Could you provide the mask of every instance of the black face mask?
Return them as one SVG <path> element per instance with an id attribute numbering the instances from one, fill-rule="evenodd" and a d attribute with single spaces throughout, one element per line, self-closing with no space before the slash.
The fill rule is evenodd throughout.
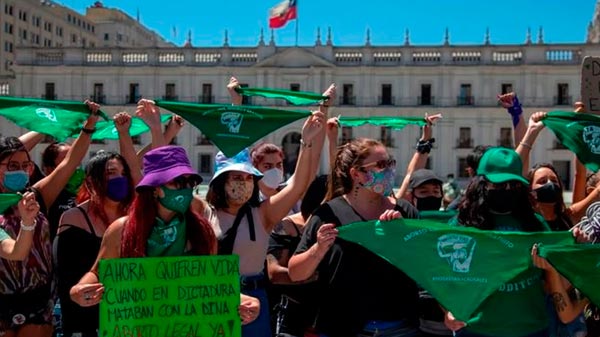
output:
<path id="1" fill-rule="evenodd" d="M 415 197 L 416 201 L 416 208 L 420 211 L 436 211 L 440 209 L 442 201 L 442 197 L 428 196 L 430 197 L 425 197 L 421 198 Z"/>
<path id="2" fill-rule="evenodd" d="M 488 206 L 493 212 L 500 213 L 508 213 L 512 212 L 515 207 L 516 200 L 514 195 L 513 190 L 505 189 L 491 189 L 487 191 L 487 197 L 486 202 Z"/>
<path id="3" fill-rule="evenodd" d="M 560 200 L 560 196 L 562 191 L 559 185 L 550 181 L 545 184 L 533 190 L 536 196 L 536 201 L 544 203 L 554 203 Z"/>

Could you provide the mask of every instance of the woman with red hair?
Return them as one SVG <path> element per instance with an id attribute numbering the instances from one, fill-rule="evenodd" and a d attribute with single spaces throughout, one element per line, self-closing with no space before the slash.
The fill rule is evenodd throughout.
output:
<path id="1" fill-rule="evenodd" d="M 97 270 L 100 259 L 139 257 L 175 256 L 192 255 L 211 255 L 217 252 L 216 238 L 209 222 L 201 215 L 189 207 L 192 200 L 192 189 L 203 180 L 191 166 L 185 150 L 178 146 L 162 146 L 145 153 L 143 161 L 144 176 L 136 188 L 136 194 L 127 216 L 117 219 L 105 232 L 96 262 L 90 271 L 83 276 L 77 285 L 71 287 L 70 298 L 82 307 L 97 306 L 105 289 L 98 279 Z M 242 295 L 242 303 L 239 308 L 243 324 L 249 323 L 257 317 L 259 308 L 258 300 Z"/>

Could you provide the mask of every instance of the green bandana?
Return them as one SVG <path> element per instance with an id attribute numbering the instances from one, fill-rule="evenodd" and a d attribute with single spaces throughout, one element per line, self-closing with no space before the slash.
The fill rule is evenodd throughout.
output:
<path id="1" fill-rule="evenodd" d="M 551 245 L 541 245 L 539 251 L 540 256 L 545 257 L 557 270 L 562 275 L 569 280 L 574 287 L 578 289 L 596 305 L 600 307 L 600 245 L 584 244 L 565 246 Z"/>
<path id="2" fill-rule="evenodd" d="M 147 242 L 147 257 L 168 256 L 180 256 L 184 255 L 186 244 L 186 225 L 185 218 L 176 216 L 167 224 L 161 219 L 157 217 L 155 226 L 153 228 Z"/>
<path id="3" fill-rule="evenodd" d="M 92 140 L 118 140 L 119 138 L 118 132 L 115 126 L 114 119 L 109 121 L 101 121 L 97 122 L 96 127 L 96 131 L 92 135 Z M 136 117 L 132 117 L 131 121 L 131 125 L 129 131 L 131 137 L 138 136 L 145 133 L 149 131 L 149 128 L 141 118 Z M 171 114 L 161 114 L 161 123 L 167 123 L 171 118 Z M 76 134 L 72 135 L 72 138 L 76 138 L 80 135 L 78 131 Z"/>
<path id="4" fill-rule="evenodd" d="M 315 104 L 329 98 L 320 94 L 309 92 L 294 91 L 288 90 L 264 88 L 249 88 L 239 87 L 235 90 L 242 95 L 247 96 L 259 96 L 271 99 L 283 99 L 294 105 L 304 105 Z"/>
<path id="5" fill-rule="evenodd" d="M 447 224 L 448 222 L 458 214 L 458 211 L 454 210 L 451 210 L 447 211 L 419 211 L 419 215 L 421 219 L 434 221 Z"/>
<path id="6" fill-rule="evenodd" d="M 600 117 L 596 115 L 562 111 L 550 111 L 542 121 L 545 126 L 549 128 L 563 145 L 576 154 L 577 158 L 591 171 L 596 172 L 600 169 Z"/>
<path id="7" fill-rule="evenodd" d="M 422 126 L 426 125 L 426 120 L 422 117 L 398 117 L 376 116 L 367 118 L 361 117 L 346 117 L 342 116 L 339 120 L 341 126 L 346 127 L 356 127 L 361 126 L 366 124 L 370 124 L 376 126 L 389 127 L 396 130 L 401 130 L 406 126 L 410 124 L 415 125 Z"/>
<path id="8" fill-rule="evenodd" d="M 17 98 L 4 96 L 0 98 L 0 115 L 20 126 L 29 130 L 36 131 L 53 137 L 60 141 L 64 140 L 73 134 L 78 133 L 81 128 L 83 123 L 90 115 L 90 111 L 85 103 L 70 101 L 59 101 Z M 101 115 L 104 119 L 108 120 L 107 116 L 101 111 Z"/>
<path id="9" fill-rule="evenodd" d="M 427 220 L 398 219 L 386 222 L 373 221 L 356 223 L 339 228 L 339 237 L 361 245 L 385 259 L 404 272 L 430 293 L 443 306 L 452 312 L 458 320 L 468 321 L 485 299 L 497 291 L 514 278 L 532 268 L 530 252 L 534 243 L 565 244 L 573 242 L 572 233 L 532 233 L 484 231 L 472 228 L 450 226 Z"/>
<path id="10" fill-rule="evenodd" d="M 300 119 L 308 117 L 311 113 L 307 111 L 291 110 L 283 110 L 268 108 L 249 106 L 211 105 L 156 100 L 156 105 L 166 109 L 181 116 L 199 129 L 205 135 L 228 157 L 232 157 L 261 138 L 285 125 Z"/>
<path id="11" fill-rule="evenodd" d="M 85 172 L 82 168 L 77 168 L 73 173 L 70 178 L 65 187 L 65 188 L 69 193 L 74 194 L 74 195 L 78 193 L 79 189 L 83 182 L 85 178 Z"/>
<path id="12" fill-rule="evenodd" d="M 0 193 L 0 214 L 2 214 L 9 208 L 15 205 L 21 200 L 22 196 L 22 195 L 18 194 L 6 193 Z"/>

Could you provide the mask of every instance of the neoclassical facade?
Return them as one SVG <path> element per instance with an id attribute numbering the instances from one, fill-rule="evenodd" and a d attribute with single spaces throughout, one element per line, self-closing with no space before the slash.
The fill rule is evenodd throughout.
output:
<path id="1" fill-rule="evenodd" d="M 273 41 L 265 42 L 262 32 L 256 47 L 235 47 L 229 45 L 226 32 L 223 46 L 218 48 L 193 47 L 189 43 L 182 47 L 109 48 L 97 46 L 93 48 L 18 48 L 14 67 L 15 77 L 10 89 L 10 95 L 29 97 L 45 97 L 48 86 L 54 88 L 56 99 L 79 100 L 90 98 L 102 103 L 108 112 L 134 111 L 134 103 L 141 97 L 208 103 L 229 103 L 226 86 L 230 76 L 236 76 L 244 85 L 321 92 L 331 83 L 337 83 L 338 98 L 332 111 L 333 116 L 423 116 L 427 113 L 443 113 L 443 119 L 435 125 L 434 134 L 436 140 L 428 166 L 443 178 L 450 173 L 464 178 L 465 158 L 475 145 L 484 144 L 512 146 L 512 126 L 510 116 L 497 103 L 496 94 L 514 91 L 518 94 L 527 115 L 535 111 L 569 110 L 580 95 L 580 64 L 585 55 L 600 55 L 600 46 L 596 41 L 574 44 L 546 44 L 541 28 L 534 42 L 529 32 L 524 43 L 516 45 L 498 45 L 490 43 L 489 32 L 481 45 L 453 45 L 447 31 L 443 44 L 432 46 L 412 45 L 407 31 L 404 43 L 394 46 L 372 46 L 368 34 L 363 46 L 338 46 L 333 44 L 331 31 L 327 32 L 324 43 L 319 32 L 313 46 L 277 46 Z M 365 126 L 340 131 L 340 141 L 362 136 L 381 139 L 398 162 L 398 180 L 402 177 L 420 133 L 418 128 L 409 126 L 400 132 L 383 128 Z M 532 153 L 532 162 L 551 162 L 557 167 L 569 188 L 574 170 L 573 155 L 558 144 L 550 131 L 543 131 Z M 194 164 L 203 176 L 210 177 L 213 171 L 213 158 L 217 151 L 194 127 L 186 126 L 176 141 L 186 148 Z M 290 161 L 295 158 L 302 123 L 298 122 L 282 128 L 267 137 L 267 141 L 283 146 Z M 15 135 L 22 131 L 3 121 L 0 127 L 1 135 Z M 252 99 L 247 104 L 288 106 L 282 102 Z M 117 149 L 117 143 L 95 144 L 91 151 L 102 148 Z M 141 143 L 149 142 L 149 135 L 141 136 Z"/>

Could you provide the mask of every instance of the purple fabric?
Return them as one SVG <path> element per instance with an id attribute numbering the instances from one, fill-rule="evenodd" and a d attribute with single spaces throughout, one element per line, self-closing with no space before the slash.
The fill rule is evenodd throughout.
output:
<path id="1" fill-rule="evenodd" d="M 168 145 L 154 149 L 146 153 L 143 158 L 143 166 L 144 176 L 135 188 L 148 187 L 156 187 L 161 186 L 179 176 L 187 174 L 194 175 L 201 183 L 202 179 L 198 174 L 191 166 L 185 150 L 181 147 Z"/>
<path id="2" fill-rule="evenodd" d="M 513 128 L 517 126 L 519 122 L 519 119 L 523 111 L 522 106 L 519 101 L 517 96 L 515 95 L 513 99 L 513 106 L 507 109 L 508 112 L 512 117 Z"/>

